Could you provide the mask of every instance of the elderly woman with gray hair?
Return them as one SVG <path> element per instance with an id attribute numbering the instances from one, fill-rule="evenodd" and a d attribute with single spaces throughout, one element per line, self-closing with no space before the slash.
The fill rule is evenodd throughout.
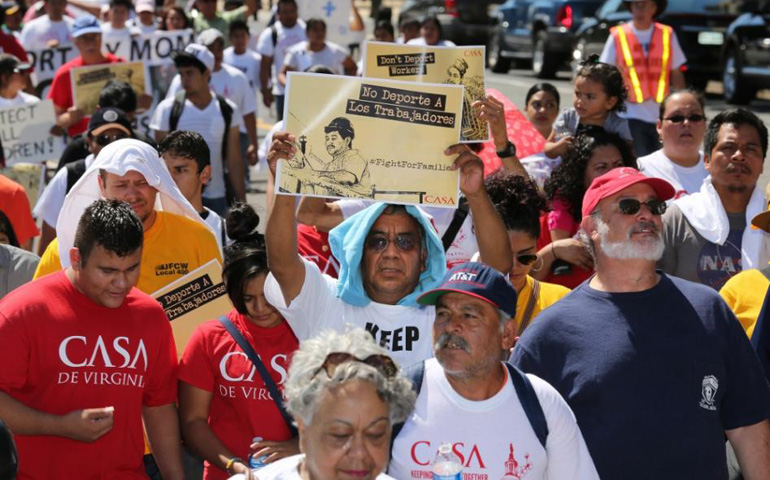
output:
<path id="1" fill-rule="evenodd" d="M 304 342 L 294 354 L 284 389 L 287 410 L 292 414 L 299 429 L 301 454 L 282 459 L 252 473 L 252 479 L 265 480 L 335 480 L 339 479 L 386 480 L 392 478 L 382 473 L 388 463 L 392 425 L 404 421 L 413 409 L 415 400 L 410 381 L 401 375 L 395 363 L 367 332 L 359 329 L 341 333 L 327 331 L 315 338 Z M 245 476 L 239 475 L 231 478 L 243 480 Z"/>

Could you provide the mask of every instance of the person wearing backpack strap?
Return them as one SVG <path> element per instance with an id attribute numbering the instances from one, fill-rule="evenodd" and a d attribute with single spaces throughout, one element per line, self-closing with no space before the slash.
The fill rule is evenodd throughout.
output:
<path id="1" fill-rule="evenodd" d="M 245 202 L 244 170 L 240 150 L 239 128 L 243 123 L 243 119 L 236 105 L 224 98 L 212 93 L 209 83 L 215 62 L 214 56 L 206 47 L 195 44 L 188 44 L 183 51 L 178 51 L 173 54 L 174 61 L 181 78 L 183 89 L 177 96 L 163 100 L 158 104 L 149 126 L 155 133 L 156 140 L 160 142 L 173 130 L 188 130 L 197 132 L 202 135 L 208 146 L 211 154 L 211 180 L 203 194 L 203 204 L 221 216 L 225 215 L 228 205 L 234 200 Z"/>
<path id="2" fill-rule="evenodd" d="M 288 48 L 307 39 L 305 23 L 299 19 L 296 0 L 278 0 L 277 5 L 277 21 L 261 33 L 257 43 L 257 51 L 262 57 L 260 68 L 260 77 L 263 100 L 264 105 L 269 108 L 275 100 L 276 108 L 276 116 L 278 121 L 282 120 L 286 87 L 278 82 L 278 75 L 281 71 Z"/>
<path id="3" fill-rule="evenodd" d="M 395 478 L 429 478 L 433 459 L 439 444 L 449 442 L 461 460 L 464 475 L 494 478 L 509 478 L 582 480 L 599 478 L 573 414 L 556 390 L 538 377 L 527 375 L 500 360 L 513 343 L 516 331 L 512 319 L 516 309 L 516 291 L 503 275 L 484 264 L 469 262 L 455 267 L 446 274 L 441 286 L 420 296 L 417 303 L 436 306 L 436 316 L 433 325 L 434 358 L 405 370 L 418 394 L 414 412 L 403 424 L 394 426 L 388 474 Z"/>

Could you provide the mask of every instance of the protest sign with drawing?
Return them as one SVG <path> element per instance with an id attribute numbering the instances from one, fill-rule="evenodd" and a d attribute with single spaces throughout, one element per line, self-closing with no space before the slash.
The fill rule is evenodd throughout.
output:
<path id="1" fill-rule="evenodd" d="M 160 303 L 171 323 L 178 355 L 180 359 L 195 328 L 203 322 L 217 318 L 230 312 L 233 308 L 222 280 L 222 267 L 216 259 L 212 260 L 150 295 Z"/>
<path id="2" fill-rule="evenodd" d="M 352 42 L 352 37 L 349 25 L 350 21 L 351 8 L 351 4 L 350 0 L 297 0 L 298 11 L 304 20 L 308 20 L 312 18 L 318 18 L 323 19 L 327 27 L 327 40 L 338 44 L 345 47 Z"/>
<path id="3" fill-rule="evenodd" d="M 46 100 L 38 103 L 16 105 L 0 109 L 0 139 L 7 166 L 19 163 L 37 163 L 49 160 L 56 160 L 61 156 L 64 146 L 61 138 L 50 135 L 49 131 L 55 124 L 55 115 L 52 100 Z"/>
<path id="4" fill-rule="evenodd" d="M 131 86 L 138 96 L 150 90 L 149 83 L 145 75 L 144 64 L 140 62 L 103 64 L 74 68 L 70 71 L 73 94 L 74 104 L 87 115 L 91 115 L 97 107 L 100 93 L 105 84 L 111 80 L 126 82 Z"/>
<path id="5" fill-rule="evenodd" d="M 278 192 L 284 194 L 346 198 L 364 198 L 392 202 L 457 207 L 458 173 L 452 170 L 453 158 L 443 155 L 444 150 L 459 141 L 463 88 L 455 85 L 428 84 L 290 72 L 285 110 L 286 129 L 297 137 L 297 154 L 290 160 L 280 162 L 277 174 Z"/>
<path id="6" fill-rule="evenodd" d="M 461 140 L 465 142 L 481 142 L 490 139 L 487 123 L 476 118 L 471 106 L 475 101 L 483 99 L 485 95 L 485 46 L 448 47 L 403 45 L 394 43 L 366 42 L 364 49 L 364 77 L 410 81 L 425 83 L 444 83 L 464 86 L 462 127 Z"/>

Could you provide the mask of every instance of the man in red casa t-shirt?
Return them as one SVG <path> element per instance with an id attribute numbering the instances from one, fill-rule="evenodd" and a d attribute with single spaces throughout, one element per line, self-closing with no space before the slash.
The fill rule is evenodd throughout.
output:
<path id="1" fill-rule="evenodd" d="M 176 399 L 176 352 L 169 322 L 159 304 L 152 298 L 133 287 L 138 279 L 143 237 L 142 223 L 128 204 L 115 201 L 98 200 L 88 207 L 79 222 L 73 248 L 69 251 L 72 267 L 18 288 L 0 302 L 0 415 L 14 434 L 20 464 L 19 479 L 94 479 L 99 478 L 146 479 L 144 464 L 143 421 L 159 467 L 164 479 L 183 479 Z"/>
<path id="2" fill-rule="evenodd" d="M 73 60 L 62 65 L 54 76 L 48 97 L 53 100 L 58 126 L 68 129 L 69 136 L 73 137 L 82 133 L 87 129 L 89 117 L 81 110 L 74 105 L 70 73 L 73 68 L 91 65 L 117 63 L 125 61 L 125 60 L 110 53 L 102 53 L 102 39 L 100 23 L 96 18 L 90 15 L 84 15 L 76 18 L 72 32 L 73 42 L 81 54 Z"/>

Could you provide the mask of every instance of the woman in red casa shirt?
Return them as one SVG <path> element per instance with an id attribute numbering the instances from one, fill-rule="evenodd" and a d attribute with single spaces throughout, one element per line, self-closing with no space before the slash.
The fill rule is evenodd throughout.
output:
<path id="1" fill-rule="evenodd" d="M 183 437 L 189 450 L 204 459 L 204 480 L 227 479 L 232 473 L 246 473 L 249 456 L 258 453 L 257 457 L 267 456 L 268 462 L 299 453 L 297 441 L 272 398 L 259 372 L 223 325 L 216 319 L 196 327 L 185 351 L 179 367 L 179 405 Z M 225 250 L 224 281 L 230 298 L 235 307 L 227 316 L 260 357 L 275 385 L 282 391 L 292 354 L 298 347 L 298 341 L 282 316 L 265 300 L 263 289 L 268 270 L 265 250 L 255 229 L 259 218 L 248 205 L 236 206 L 227 219 L 229 237 L 236 241 Z M 253 443 L 254 437 L 262 437 L 264 441 Z"/>

